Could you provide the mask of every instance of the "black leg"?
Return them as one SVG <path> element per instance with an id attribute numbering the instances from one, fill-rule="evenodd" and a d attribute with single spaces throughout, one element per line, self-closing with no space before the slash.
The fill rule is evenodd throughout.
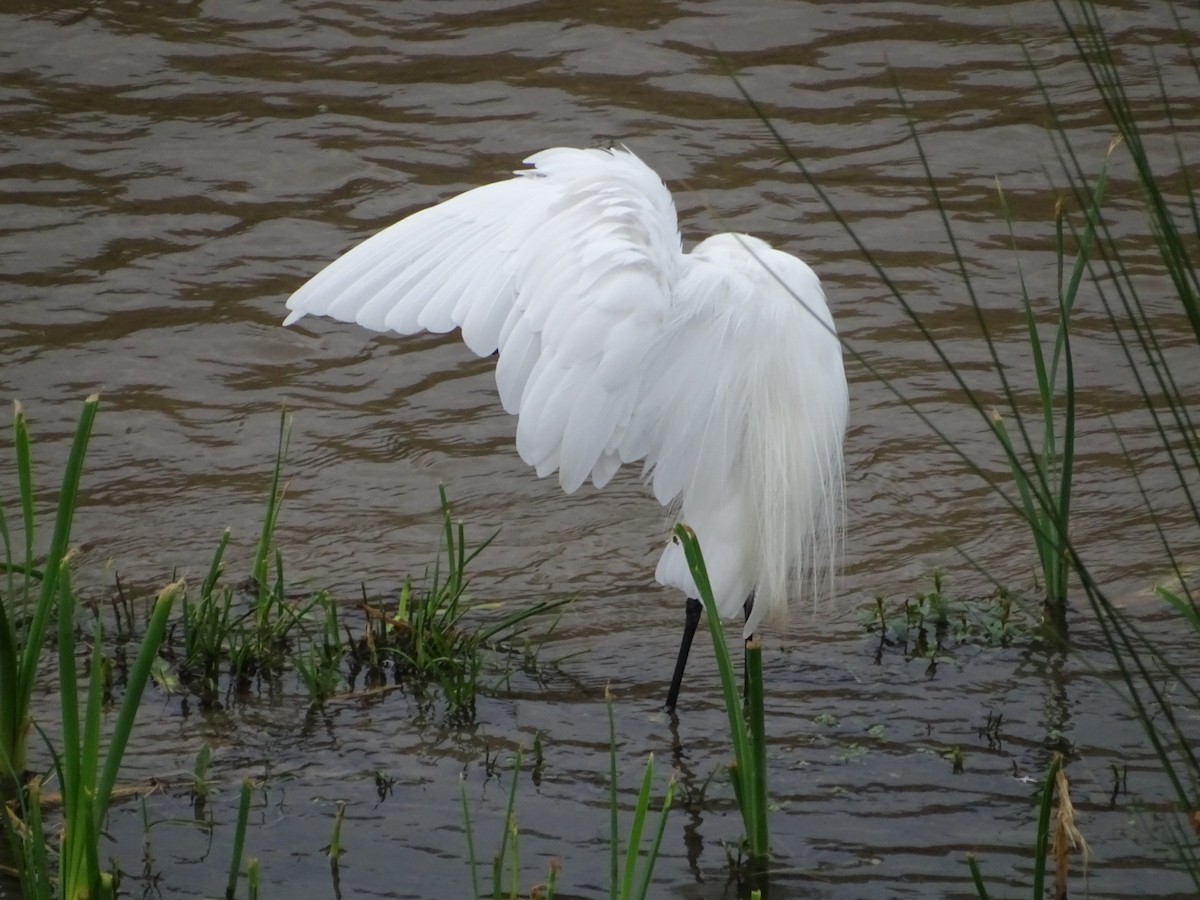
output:
<path id="1" fill-rule="evenodd" d="M 748 621 L 754 605 L 755 597 L 755 593 L 751 592 L 745 600 L 743 605 L 744 621 Z M 753 634 L 745 639 L 748 641 L 753 639 Z"/>
<path id="2" fill-rule="evenodd" d="M 744 620 L 748 621 L 754 605 L 755 597 L 755 593 L 751 592 L 744 602 L 743 606 Z M 747 671 L 747 662 L 745 654 L 743 654 L 743 697 L 746 697 L 746 686 L 748 682 Z M 750 635 L 745 638 L 744 644 L 747 645 L 754 639 L 754 635 Z"/>
<path id="3" fill-rule="evenodd" d="M 669 712 L 674 712 L 681 686 L 692 641 L 699 622 L 702 609 L 701 600 L 687 597 L 685 627 L 677 660 L 665 707 Z"/>

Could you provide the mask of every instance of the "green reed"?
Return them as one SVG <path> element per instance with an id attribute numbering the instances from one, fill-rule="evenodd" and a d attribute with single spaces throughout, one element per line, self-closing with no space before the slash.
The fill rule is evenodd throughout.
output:
<path id="1" fill-rule="evenodd" d="M 226 670 L 234 685 L 247 686 L 253 677 L 272 679 L 294 671 L 314 702 L 321 703 L 350 687 L 346 670 L 366 669 L 374 683 L 382 683 L 384 666 L 390 667 L 395 677 L 420 692 L 435 685 L 445 700 L 447 720 L 471 722 L 486 662 L 508 658 L 534 618 L 561 608 L 567 600 L 545 601 L 498 615 L 481 615 L 483 605 L 470 600 L 468 567 L 490 544 L 495 534 L 475 546 L 468 544 L 464 524 L 456 522 L 444 486 L 439 486 L 442 544 L 421 588 L 406 580 L 393 605 L 363 603 L 367 618 L 364 633 L 357 639 L 343 621 L 340 602 L 325 591 L 299 596 L 287 593 L 283 555 L 274 544 L 285 491 L 283 475 L 293 422 L 285 413 L 280 419 L 277 449 L 254 555 L 250 590 L 225 583 L 225 558 L 232 538 L 228 530 L 222 534 L 197 595 L 183 593 L 183 613 L 176 627 L 182 638 L 182 652 L 176 655 L 180 682 L 199 698 L 202 709 L 216 705 Z"/>
<path id="2" fill-rule="evenodd" d="M 284 494 L 282 475 L 291 438 L 292 418 L 285 410 L 281 410 L 276 453 L 265 510 L 253 563 L 252 574 L 257 592 L 256 617 L 265 622 L 284 601 L 284 589 L 282 559 L 277 551 L 274 557 L 276 578 L 272 583 L 270 567 L 274 537 Z"/>
<path id="3" fill-rule="evenodd" d="M 609 772 L 609 900 L 646 900 L 650 895 L 650 887 L 674 796 L 675 776 L 670 777 L 655 821 L 652 812 L 654 769 L 653 753 L 647 758 L 627 829 L 621 828 L 616 729 L 612 693 L 606 689 L 605 695 L 610 737 Z M 516 815 L 516 797 L 524 753 L 519 747 L 515 753 L 499 846 L 491 861 L 491 891 L 485 895 L 481 888 L 474 828 L 464 778 L 459 779 L 468 865 L 471 879 L 471 897 L 477 900 L 489 895 L 493 900 L 517 900 L 520 896 L 520 832 Z M 560 867 L 556 861 L 550 865 L 545 883 L 531 890 L 529 895 L 549 900 L 554 898 Z"/>
<path id="4" fill-rule="evenodd" d="M 761 645 L 756 641 L 747 642 L 745 649 L 745 704 L 740 695 L 700 546 L 695 534 L 684 525 L 676 525 L 675 535 L 680 540 L 692 575 L 705 608 L 721 681 L 735 761 L 729 765 L 729 773 L 746 832 L 745 838 L 751 876 L 757 879 L 765 874 L 769 855 L 769 845 L 765 724 Z"/>
<path id="5" fill-rule="evenodd" d="M 1200 892 L 1200 831 L 1194 826 L 1200 805 L 1200 755 L 1175 708 L 1200 703 L 1200 684 L 1193 673 L 1195 654 L 1200 643 L 1200 601 L 1189 566 L 1200 527 L 1200 500 L 1195 492 L 1200 469 L 1200 438 L 1187 360 L 1200 355 L 1200 255 L 1196 251 L 1196 237 L 1200 232 L 1200 206 L 1191 166 L 1174 126 L 1167 135 L 1148 132 L 1142 123 L 1163 121 L 1175 125 L 1180 110 L 1178 92 L 1168 90 L 1159 77 L 1156 105 L 1133 101 L 1098 10 L 1089 4 L 1056 2 L 1059 15 L 1132 163 L 1157 256 L 1155 275 L 1171 283 L 1169 298 L 1187 326 L 1186 338 L 1176 329 L 1166 334 L 1156 309 L 1163 298 L 1158 281 L 1146 281 L 1146 262 L 1125 263 L 1127 240 L 1100 223 L 1102 269 L 1091 278 L 1131 373 L 1142 393 L 1161 457 L 1165 459 L 1175 482 L 1174 491 L 1148 491 L 1136 460 L 1117 433 L 1129 470 L 1155 528 L 1163 561 L 1178 586 L 1160 586 L 1165 611 L 1176 617 L 1178 642 L 1171 651 L 1154 641 L 1111 598 L 1073 547 L 1070 559 L 1134 709 L 1173 789 L 1179 814 L 1164 824 L 1170 847 Z M 1063 166 L 1070 175 L 1072 191 L 1078 196 L 1088 180 L 1066 133 L 1060 128 Z M 1175 24 L 1198 90 L 1200 86 L 1200 67 L 1193 40 L 1176 15 Z M 1153 148 L 1172 151 L 1180 173 L 1171 178 L 1161 177 Z M 1048 109 L 1053 110 L 1052 97 L 1042 91 Z"/>
<path id="6" fill-rule="evenodd" d="M 13 799 L 0 810 L 0 820 L 14 847 L 23 893 L 30 898 L 110 896 L 114 877 L 100 867 L 98 845 L 104 820 L 144 688 L 149 678 L 179 585 L 165 587 L 155 603 L 140 650 L 128 675 L 124 697 L 105 744 L 103 726 L 106 709 L 106 672 L 101 629 L 97 622 L 93 637 L 85 698 L 81 711 L 76 666 L 76 599 L 70 583 L 70 531 L 78 499 L 86 451 L 98 406 L 96 394 L 85 400 L 65 467 L 48 551 L 39 571 L 35 566 L 36 513 L 30 436 L 21 404 L 14 406 L 14 444 L 24 555 L 17 557 L 6 516 L 0 505 L 0 531 L 5 549 L 5 583 L 0 599 L 0 782 L 0 800 Z M 56 617 L 61 739 L 56 748 L 30 713 L 33 686 L 46 646 L 46 635 L 52 619 Z M 56 849 L 41 812 L 43 777 L 35 776 L 23 784 L 28 758 L 28 741 L 33 728 L 46 739 L 61 793 L 63 825 Z"/>
<path id="7" fill-rule="evenodd" d="M 75 600 L 65 565 L 58 574 L 58 664 L 61 737 L 56 747 L 42 729 L 62 795 L 62 822 L 55 848 L 54 829 L 47 828 L 40 809 L 42 779 L 35 778 L 17 804 L 9 809 L 6 825 L 17 851 L 18 871 L 25 897 L 31 900 L 78 900 L 115 897 L 115 874 L 101 866 L 100 851 L 104 823 L 141 701 L 166 630 L 173 604 L 182 587 L 179 583 L 170 584 L 157 594 L 135 661 L 128 671 L 124 695 L 105 741 L 105 721 L 109 713 L 104 691 L 105 671 L 102 628 L 97 622 L 93 632 L 86 684 L 81 686 L 78 679 Z"/>
<path id="8" fill-rule="evenodd" d="M 479 621 L 480 614 L 486 605 L 470 600 L 468 566 L 493 542 L 496 532 L 472 547 L 468 543 L 463 523 L 456 521 L 444 485 L 439 485 L 441 516 L 441 546 L 424 589 L 415 588 L 411 580 L 406 580 L 392 612 L 378 611 L 367 643 L 374 660 L 391 660 L 399 678 L 417 686 L 433 683 L 439 686 L 447 704 L 449 719 L 466 722 L 472 721 L 486 656 L 505 657 L 525 634 L 532 619 L 560 610 L 570 599 L 541 601 Z"/>
<path id="9" fill-rule="evenodd" d="M 649 894 L 650 884 L 664 834 L 674 793 L 675 781 L 673 776 L 669 779 L 659 815 L 657 827 L 645 851 L 642 850 L 642 837 L 649 819 L 654 768 L 653 753 L 647 758 L 626 841 L 622 841 L 618 814 L 617 743 L 612 693 L 606 689 L 605 698 L 608 715 L 610 738 L 609 800 L 610 808 L 610 900 L 644 900 Z M 622 862 L 622 842 L 624 850 Z"/>
<path id="10" fill-rule="evenodd" d="M 4 505 L 0 502 L 0 538 L 3 542 L 5 577 L 0 595 L 0 799 L 4 798 L 22 777 L 27 765 L 27 745 L 31 726 L 30 703 L 38 666 L 43 654 L 46 630 L 60 592 L 58 583 L 68 564 L 71 527 L 77 503 L 87 448 L 99 402 L 98 394 L 85 399 L 68 456 L 51 529 L 50 545 L 39 569 L 35 551 L 38 524 L 35 508 L 31 442 L 22 405 L 15 403 L 13 427 L 17 501 L 20 509 L 20 550 L 15 549 Z"/>
<path id="11" fill-rule="evenodd" d="M 968 370 L 954 362 L 943 343 L 928 326 L 915 303 L 862 240 L 756 104 L 754 108 L 865 257 L 1003 451 L 1013 479 L 1015 497 L 990 480 L 977 460 L 904 396 L 865 358 L 844 342 L 848 354 L 885 385 L 939 437 L 967 467 L 989 483 L 1027 524 L 1041 569 L 1048 624 L 1065 641 L 1068 572 L 1072 570 L 1069 532 L 1076 440 L 1076 388 L 1070 344 L 1070 316 L 1091 265 L 1107 179 L 1108 157 L 1082 199 L 1086 222 L 1081 235 L 1071 225 L 1060 202 L 1055 212 L 1057 291 L 1052 301 L 1033 297 L 1017 258 L 1017 282 L 1034 369 L 1037 415 L 1032 421 L 1023 393 L 1009 380 L 1007 364 L 956 234 L 917 127 L 901 91 L 897 98 L 907 119 L 910 138 L 975 321 L 980 342 L 992 362 L 1006 410 L 1002 415 L 968 380 Z M 999 207 L 1017 257 L 1016 239 L 1003 190 L 998 187 Z M 1043 336 L 1047 312 L 1053 320 L 1049 340 Z M 1067 232 L 1076 250 L 1072 258 L 1068 251 Z M 1016 441 L 1008 423 L 1016 425 Z"/>
<path id="12" fill-rule="evenodd" d="M 1042 900 L 1045 896 L 1045 884 L 1047 863 L 1051 856 L 1053 839 L 1052 816 L 1056 791 L 1063 764 L 1062 756 L 1056 753 L 1052 758 L 1041 788 L 1038 809 L 1038 816 L 1032 855 L 1033 868 L 1029 895 L 1032 900 Z M 967 863 L 979 900 L 990 900 L 976 853 L 967 854 Z M 1055 897 L 1066 897 L 1065 887 L 1058 885 Z M 1067 802 L 1066 798 L 1059 796 L 1060 804 Z M 1065 848 L 1059 847 L 1060 852 L 1065 852 Z"/>
<path id="13" fill-rule="evenodd" d="M 517 790 L 523 755 L 519 747 L 514 757 L 512 775 L 509 788 L 499 847 L 491 862 L 490 868 L 492 879 L 490 897 L 494 900 L 516 900 L 520 896 L 519 885 L 519 829 L 515 814 Z M 467 794 L 465 777 L 460 777 L 460 794 L 472 890 L 471 897 L 475 900 L 482 900 L 473 827 Z M 547 900 L 552 900 L 556 871 L 553 866 L 550 871 L 546 896 Z"/>
<path id="14" fill-rule="evenodd" d="M 1070 571 L 1068 541 L 1076 439 L 1076 397 L 1074 367 L 1070 347 L 1070 317 L 1089 266 L 1107 182 L 1109 159 L 1117 144 L 1113 143 L 1090 192 L 1083 235 L 1074 235 L 1078 248 L 1073 259 L 1069 278 L 1065 278 L 1067 255 L 1063 203 L 1057 205 L 1055 219 L 1058 315 L 1049 349 L 1043 343 L 1036 310 L 1039 305 L 1030 294 L 1023 273 L 1018 279 L 1036 378 L 1040 423 L 1040 443 L 1032 439 L 1017 395 L 1005 374 L 1005 368 L 977 303 L 974 309 L 1021 437 L 1021 451 L 1014 445 L 1002 416 L 993 412 L 991 422 L 996 436 L 1004 449 L 1018 493 L 1023 516 L 1031 531 L 1043 576 L 1048 616 L 1060 637 L 1066 635 L 1067 576 Z M 1003 190 L 997 189 L 1015 257 L 1017 242 Z"/>
<path id="15" fill-rule="evenodd" d="M 254 786 L 254 782 L 248 778 L 243 780 L 239 797 L 239 803 L 230 860 L 230 867 L 226 883 L 225 900 L 234 900 L 244 858 L 245 839 L 248 825 L 249 813 Z M 249 896 L 254 897 L 257 893 L 257 861 L 252 859 L 247 861 Z"/>

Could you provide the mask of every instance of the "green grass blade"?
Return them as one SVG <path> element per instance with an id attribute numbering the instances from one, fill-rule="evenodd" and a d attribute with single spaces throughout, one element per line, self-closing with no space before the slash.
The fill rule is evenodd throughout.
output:
<path id="1" fill-rule="evenodd" d="M 649 808 L 650 798 L 653 776 L 653 754 L 649 754 L 635 806 L 629 836 L 626 843 L 625 862 L 620 894 L 621 900 L 633 900 L 633 886 L 640 856 L 642 834 Z"/>
<path id="2" fill-rule="evenodd" d="M 93 630 L 91 654 L 88 673 L 86 703 L 84 713 L 82 745 L 78 748 L 70 746 L 64 748 L 64 753 L 79 752 L 80 792 L 89 797 L 89 804 L 96 808 L 95 795 L 99 765 L 104 705 L 104 672 L 106 665 L 103 650 L 103 629 L 100 622 L 96 621 Z M 69 580 L 65 576 L 61 582 L 63 592 L 69 591 Z M 93 827 L 99 828 L 102 823 L 96 822 Z"/>
<path id="3" fill-rule="evenodd" d="M 285 409 L 281 410 L 277 449 L 266 507 L 253 563 L 253 574 L 259 594 L 257 615 L 261 618 L 265 616 L 271 600 L 269 581 L 269 568 L 271 557 L 271 548 L 282 500 L 281 482 L 283 469 L 290 443 L 291 427 L 291 417 Z"/>
<path id="4" fill-rule="evenodd" d="M 59 563 L 53 580 L 58 590 L 58 642 L 60 705 L 62 732 L 62 751 L 56 757 L 60 776 L 64 833 L 59 852 L 59 877 L 64 898 L 73 898 L 88 891 L 84 858 L 92 831 L 90 795 L 84 773 L 84 746 L 88 729 L 86 721 L 81 724 L 75 654 L 74 598 L 67 575 L 67 559 Z M 98 672 L 90 681 L 95 684 L 98 678 Z"/>
<path id="5" fill-rule="evenodd" d="M 498 900 L 502 887 L 502 879 L 501 875 L 504 861 L 508 852 L 508 845 L 515 823 L 514 813 L 517 788 L 522 760 L 522 750 L 518 748 L 515 755 L 513 766 L 513 773 L 506 807 L 500 847 L 494 860 L 493 871 L 493 893 Z"/>
<path id="6" fill-rule="evenodd" d="M 660 814 L 658 825 L 653 842 L 649 848 L 641 880 L 637 892 L 634 896 L 635 900 L 645 900 L 649 895 L 649 891 L 654 869 L 660 850 L 673 799 L 675 786 L 675 778 L 673 774 L 669 779 Z"/>
<path id="7" fill-rule="evenodd" d="M 64 753 L 80 752 L 78 769 L 81 781 L 77 787 L 76 816 L 74 821 L 68 821 L 67 830 L 80 838 L 75 842 L 73 863 L 79 867 L 75 880 L 77 884 L 86 885 L 86 897 L 101 895 L 101 874 L 98 845 L 103 816 L 95 816 L 99 803 L 96 794 L 96 785 L 103 718 L 104 694 L 103 687 L 105 662 L 103 652 L 103 636 L 101 623 L 97 620 L 93 633 L 93 644 L 88 679 L 86 706 L 84 712 L 84 731 L 82 747 L 78 750 L 73 747 L 64 748 Z M 68 573 L 64 572 L 59 585 L 65 593 L 70 591 Z"/>
<path id="8" fill-rule="evenodd" d="M 35 778 L 28 786 L 27 792 L 28 800 L 25 808 L 28 822 L 28 835 L 25 840 L 27 861 L 32 863 L 32 871 L 22 872 L 22 886 L 29 900 L 50 900 L 53 896 L 53 887 L 51 879 L 52 868 L 47 850 L 50 844 L 41 813 L 41 778 Z"/>
<path id="9" fill-rule="evenodd" d="M 705 608 L 724 695 L 731 740 L 735 750 L 735 759 L 740 760 L 749 757 L 745 724 L 729 653 L 724 640 L 720 620 L 707 571 L 695 534 L 685 525 L 676 525 L 675 534 L 682 544 L 689 567 Z"/>
<path id="10" fill-rule="evenodd" d="M 1065 385 L 1064 396 L 1063 444 L 1057 459 L 1059 467 L 1058 493 L 1052 510 L 1047 510 L 1047 515 L 1053 514 L 1054 544 L 1054 557 L 1052 569 L 1055 581 L 1047 586 L 1047 598 L 1059 607 L 1059 617 L 1065 616 L 1065 604 L 1067 596 L 1068 559 L 1066 549 L 1069 533 L 1075 457 L 1076 423 L 1076 407 L 1077 403 L 1073 357 L 1071 352 L 1069 330 L 1065 325 L 1065 313 L 1061 334 L 1064 350 Z"/>
<path id="11" fill-rule="evenodd" d="M 173 582 L 162 589 L 158 594 L 143 636 L 137 657 L 129 671 L 125 692 L 109 742 L 103 771 L 96 789 L 96 828 L 102 824 L 146 685 L 150 679 L 153 664 L 160 648 L 174 601 L 183 590 L 183 582 Z"/>
<path id="12" fill-rule="evenodd" d="M 24 544 L 24 560 L 25 566 L 23 591 L 21 595 L 24 602 L 28 602 L 30 595 L 30 575 L 29 568 L 34 560 L 34 541 L 36 526 L 33 503 L 34 497 L 30 443 L 27 424 L 21 404 L 14 401 L 14 446 L 16 457 L 18 480 L 18 492 L 22 516 Z"/>
<path id="13" fill-rule="evenodd" d="M 1162 586 L 1157 586 L 1155 590 L 1156 594 L 1170 605 L 1189 625 L 1195 631 L 1200 635 L 1200 609 L 1186 598 Z"/>
<path id="14" fill-rule="evenodd" d="M 979 900 L 990 900 L 977 859 L 973 853 L 967 854 L 967 862 Z"/>
<path id="15" fill-rule="evenodd" d="M 60 706 L 63 752 L 62 756 L 61 789 L 64 808 L 74 808 L 80 777 L 79 771 L 81 742 L 77 677 L 75 659 L 74 610 L 74 599 L 69 590 L 64 590 L 60 596 L 58 614 L 58 651 Z M 65 583 L 65 579 L 58 579 L 60 584 Z"/>
<path id="16" fill-rule="evenodd" d="M 692 575 L 705 608 L 722 686 L 735 762 L 730 768 L 731 778 L 742 815 L 755 866 L 761 865 L 766 856 L 766 807 L 759 808 L 759 789 L 754 786 L 757 778 L 764 779 L 762 793 L 765 797 L 765 771 L 758 769 L 729 654 L 707 571 L 699 543 L 692 529 L 683 524 L 675 526 L 674 534 L 682 546 Z"/>
<path id="17" fill-rule="evenodd" d="M 240 873 L 244 851 L 251 799 L 254 786 L 252 780 L 247 778 L 243 780 L 240 793 L 239 804 L 230 862 L 230 867 L 227 879 L 225 895 L 226 900 L 234 900 Z"/>
<path id="18" fill-rule="evenodd" d="M 226 528 L 223 532 L 212 560 L 207 574 L 202 584 L 200 596 L 203 600 L 210 598 L 215 590 L 223 570 L 223 557 L 231 537 L 230 529 Z"/>
<path id="19" fill-rule="evenodd" d="M 0 601 L 0 786 L 6 782 L 17 783 L 24 768 L 24 727 L 25 711 L 19 704 L 20 690 L 18 661 L 20 656 L 16 617 L 24 613 L 16 608 L 18 595 L 15 583 L 11 541 L 6 518 L 0 504 L 0 532 L 5 548 L 7 594 Z M 24 607 L 28 594 L 28 565 L 25 569 L 25 589 L 22 593 L 20 607 Z M 8 608 L 9 602 L 13 604 L 11 617 Z"/>
<path id="20" fill-rule="evenodd" d="M 472 900 L 482 900 L 480 891 L 475 844 L 466 787 L 465 776 L 460 775 L 459 784 L 468 857 L 468 863 L 471 875 L 472 895 Z"/>
<path id="21" fill-rule="evenodd" d="M 1038 818 L 1034 854 L 1034 869 L 1031 896 L 1039 899 L 1045 896 L 1044 887 L 1045 874 L 1049 851 L 1051 836 L 1050 823 L 1055 791 L 1056 778 L 1063 761 L 1061 755 L 1055 754 L 1048 769 L 1043 785 Z"/>
<path id="22" fill-rule="evenodd" d="M 58 506 L 39 599 L 30 622 L 20 669 L 19 702 L 20 709 L 28 709 L 39 659 L 42 651 L 43 635 L 57 591 L 56 581 L 67 553 L 73 517 L 77 502 L 85 456 L 99 402 L 98 395 L 93 394 L 85 400 L 70 451 L 58 500 Z"/>
<path id="23" fill-rule="evenodd" d="M 615 719 L 613 711 L 613 698 L 610 690 L 606 686 L 605 699 L 608 715 L 610 739 L 609 770 L 610 865 L 609 890 L 610 900 L 618 900 L 619 852 L 619 832 Z"/>

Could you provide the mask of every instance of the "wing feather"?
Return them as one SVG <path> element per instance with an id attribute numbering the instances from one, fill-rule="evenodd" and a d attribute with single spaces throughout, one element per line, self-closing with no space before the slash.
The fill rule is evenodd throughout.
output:
<path id="1" fill-rule="evenodd" d="M 334 262 L 288 299 L 289 323 L 306 314 L 326 315 L 376 330 L 407 334 L 422 330 L 444 332 L 460 326 L 467 346 L 481 356 L 500 350 L 496 379 L 504 409 L 518 414 L 518 452 L 543 475 L 558 470 L 562 486 L 570 492 L 596 473 L 606 482 L 618 458 L 615 438 L 634 410 L 641 379 L 639 366 L 657 339 L 671 303 L 671 289 L 682 254 L 673 201 L 660 179 L 629 151 L 555 149 L 541 152 L 526 161 L 533 166 L 510 180 L 477 188 L 395 223 Z"/>
<path id="2" fill-rule="evenodd" d="M 693 250 L 677 287 L 677 304 L 645 378 L 646 387 L 621 446 L 622 459 L 644 459 L 647 477 L 659 502 L 676 504 L 679 518 L 699 535 L 722 616 L 734 617 L 747 593 L 755 592 L 755 603 L 744 632 L 750 635 L 764 618 L 779 621 L 787 616 L 791 598 L 828 593 L 839 544 L 842 495 L 842 446 L 847 414 L 847 392 L 839 344 L 819 281 L 806 264 L 745 235 L 717 235 Z M 695 588 L 680 547 L 668 544 L 656 573 L 657 579 L 695 596 Z"/>

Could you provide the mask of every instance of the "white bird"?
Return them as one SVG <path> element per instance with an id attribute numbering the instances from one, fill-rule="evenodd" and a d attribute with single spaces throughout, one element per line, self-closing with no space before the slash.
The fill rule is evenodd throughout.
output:
<path id="1" fill-rule="evenodd" d="M 622 463 L 638 463 L 657 500 L 696 532 L 722 618 L 746 613 L 746 637 L 764 620 L 781 623 L 802 594 L 814 598 L 828 589 L 840 540 L 842 501 L 842 453 L 848 398 L 839 340 L 819 280 L 807 264 L 748 235 L 719 233 L 684 254 L 673 200 L 661 179 L 629 150 L 554 148 L 537 153 L 511 179 L 479 187 L 402 219 L 334 261 L 288 298 L 286 326 L 311 313 L 399 334 L 461 330 L 464 342 L 478 356 L 499 352 L 496 380 L 503 409 L 518 416 L 516 450 L 541 478 L 555 472 L 567 494 L 588 480 L 603 488 Z M 680 545 L 669 541 L 656 567 L 656 581 L 685 592 L 688 623 L 667 702 L 673 710 L 701 604 Z"/>

